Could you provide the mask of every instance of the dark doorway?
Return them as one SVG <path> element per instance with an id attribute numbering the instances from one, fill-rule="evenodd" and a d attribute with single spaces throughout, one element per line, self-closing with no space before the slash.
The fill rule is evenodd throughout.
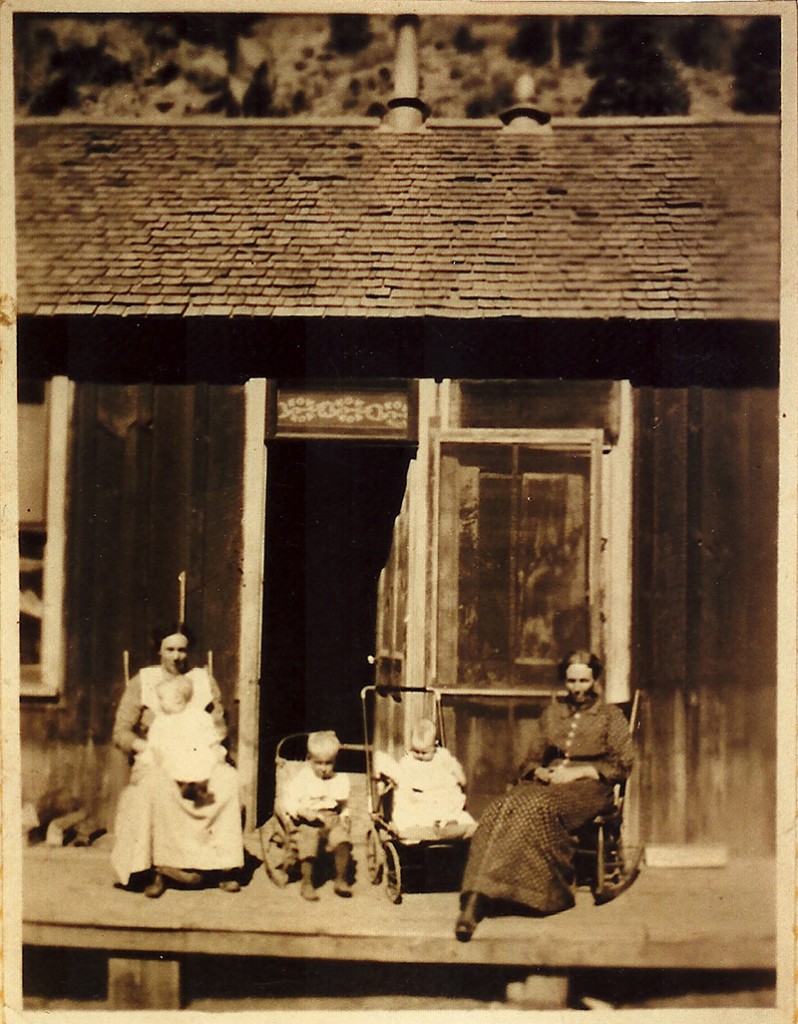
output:
<path id="1" fill-rule="evenodd" d="M 261 821 L 271 813 L 274 796 L 274 758 L 277 741 L 288 733 L 334 728 L 343 742 L 363 742 L 359 690 L 374 679 L 367 657 L 374 652 L 377 581 L 389 554 L 393 525 L 402 503 L 408 466 L 416 447 L 361 442 L 280 440 L 270 443 L 268 459 L 263 643 L 260 712 L 260 777 L 257 820 Z"/>

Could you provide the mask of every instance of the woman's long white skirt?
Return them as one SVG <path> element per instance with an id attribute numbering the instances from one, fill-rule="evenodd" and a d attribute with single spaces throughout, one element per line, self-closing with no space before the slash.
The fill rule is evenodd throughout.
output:
<path id="1" fill-rule="evenodd" d="M 167 866 L 200 871 L 227 870 L 243 866 L 243 848 L 241 813 L 237 771 L 227 763 L 216 766 L 209 780 L 209 789 L 215 801 L 207 806 L 197 807 L 189 800 L 183 798 L 176 782 L 155 766 L 134 765 L 129 783 L 120 796 L 115 823 L 115 841 L 111 859 L 115 873 L 122 884 L 127 884 L 131 874 L 147 870 L 154 866 Z"/>

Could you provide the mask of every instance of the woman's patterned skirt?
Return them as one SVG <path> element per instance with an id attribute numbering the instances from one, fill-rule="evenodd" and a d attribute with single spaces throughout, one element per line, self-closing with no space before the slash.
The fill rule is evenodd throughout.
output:
<path id="1" fill-rule="evenodd" d="M 605 813 L 612 808 L 612 788 L 603 782 L 591 779 L 581 779 L 570 783 L 548 785 L 535 781 L 522 781 L 506 794 L 493 801 L 486 809 L 473 836 L 462 886 L 462 892 L 479 892 L 491 899 L 520 904 L 535 912 L 548 915 L 568 908 L 574 905 L 574 844 L 571 833 L 598 814 Z"/>

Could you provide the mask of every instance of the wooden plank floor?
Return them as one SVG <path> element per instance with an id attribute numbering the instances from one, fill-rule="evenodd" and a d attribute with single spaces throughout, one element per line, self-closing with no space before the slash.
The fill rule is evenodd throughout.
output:
<path id="1" fill-rule="evenodd" d="M 595 967 L 774 969 L 776 958 L 775 867 L 773 860 L 741 861 L 716 869 L 645 869 L 632 888 L 611 904 L 595 908 L 588 893 L 580 893 L 574 910 L 545 919 L 510 917 L 483 921 L 470 944 L 457 943 L 452 934 L 458 898 L 454 893 L 408 894 L 400 906 L 391 905 L 382 890 L 361 879 L 351 900 L 337 898 L 328 884 L 315 905 L 301 900 L 296 884 L 278 891 L 260 866 L 242 893 L 171 890 L 155 901 L 113 887 L 107 841 L 88 849 L 32 847 L 24 852 L 23 940 L 26 944 L 172 954 L 194 953 L 370 961 L 516 965 L 556 968 Z"/>

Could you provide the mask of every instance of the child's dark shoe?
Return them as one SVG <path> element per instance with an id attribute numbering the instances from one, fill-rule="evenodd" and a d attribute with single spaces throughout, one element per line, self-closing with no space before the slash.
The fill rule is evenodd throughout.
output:
<path id="1" fill-rule="evenodd" d="M 344 898 L 351 898 L 353 894 L 352 887 L 347 878 L 338 878 L 334 884 L 334 891 L 337 896 Z"/>
<path id="2" fill-rule="evenodd" d="M 311 860 L 301 861 L 301 871 L 300 894 L 305 900 L 312 901 L 318 901 L 319 897 L 313 883 L 313 864 Z"/>
<path id="3" fill-rule="evenodd" d="M 300 885 L 300 894 L 306 901 L 319 901 L 319 895 L 313 885 L 312 880 L 302 878 Z"/>
<path id="4" fill-rule="evenodd" d="M 348 898 L 352 896 L 352 888 L 350 880 L 350 872 L 352 871 L 351 850 L 351 844 L 347 843 L 341 843 L 334 849 L 335 871 L 335 875 L 334 890 L 337 896 Z"/>

